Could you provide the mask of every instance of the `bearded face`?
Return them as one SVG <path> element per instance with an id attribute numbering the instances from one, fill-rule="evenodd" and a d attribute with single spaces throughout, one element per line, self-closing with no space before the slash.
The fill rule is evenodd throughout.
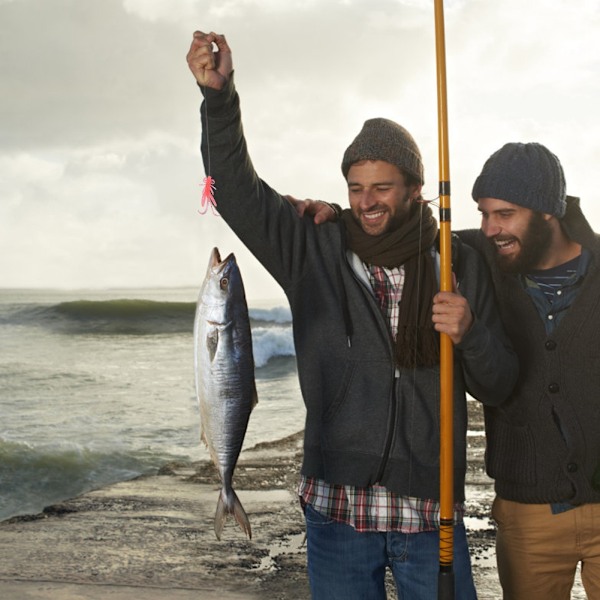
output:
<path id="1" fill-rule="evenodd" d="M 526 228 L 519 238 L 507 238 L 500 236 L 494 240 L 489 240 L 495 247 L 515 243 L 519 245 L 518 252 L 504 254 L 497 252 L 496 257 L 499 267 L 506 272 L 524 274 L 536 269 L 543 259 L 551 243 L 552 231 L 550 224 L 541 213 L 533 213 Z"/>
<path id="2" fill-rule="evenodd" d="M 499 199 L 485 198 L 478 201 L 479 209 L 482 215 L 482 230 L 487 239 L 494 249 L 499 267 L 506 272 L 517 273 L 526 273 L 539 268 L 550 248 L 553 233 L 548 216 Z"/>
<path id="3" fill-rule="evenodd" d="M 366 234 L 375 236 L 384 234 L 396 229 L 408 220 L 414 199 L 420 194 L 421 185 L 406 185 L 405 177 L 396 166 L 381 160 L 369 161 L 365 160 L 354 164 L 350 167 L 347 179 L 350 205 L 354 218 Z"/>

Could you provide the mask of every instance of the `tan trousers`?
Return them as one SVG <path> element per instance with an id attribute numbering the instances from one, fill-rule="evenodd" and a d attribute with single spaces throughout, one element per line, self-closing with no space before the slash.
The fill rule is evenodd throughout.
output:
<path id="1" fill-rule="evenodd" d="M 577 566 L 580 562 L 582 582 L 589 600 L 600 600 L 600 504 L 587 504 L 559 514 L 552 514 L 550 505 L 516 503 L 496 497 L 492 509 L 492 515 L 498 526 L 496 545 L 496 555 L 499 575 L 504 600 L 569 600 Z"/>

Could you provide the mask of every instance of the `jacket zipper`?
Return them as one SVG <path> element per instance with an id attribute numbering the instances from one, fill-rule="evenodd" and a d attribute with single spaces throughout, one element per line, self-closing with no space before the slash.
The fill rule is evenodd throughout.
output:
<path id="1" fill-rule="evenodd" d="M 393 442 L 395 432 L 396 412 L 396 403 L 395 360 L 392 342 L 393 340 L 389 327 L 371 292 L 366 287 L 365 283 L 357 276 L 347 258 L 346 251 L 342 244 L 342 250 L 344 261 L 351 274 L 365 294 L 369 297 L 368 301 L 374 306 L 375 313 L 381 325 L 385 331 L 388 342 L 388 350 L 391 358 L 392 368 L 392 388 L 390 398 L 390 404 L 386 440 L 382 457 L 374 482 L 379 483 L 385 471 L 389 458 Z"/>

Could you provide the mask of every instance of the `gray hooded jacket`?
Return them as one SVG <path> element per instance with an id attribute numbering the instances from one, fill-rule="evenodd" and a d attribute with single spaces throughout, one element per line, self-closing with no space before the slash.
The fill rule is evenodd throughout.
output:
<path id="1" fill-rule="evenodd" d="M 439 367 L 396 371 L 392 335 L 369 287 L 357 277 L 348 260 L 343 226 L 340 222 L 315 225 L 311 218 L 299 218 L 291 205 L 257 176 L 251 162 L 243 133 L 238 96 L 231 78 L 223 91 L 206 90 L 200 116 L 209 124 L 203 128 L 202 149 L 205 167 L 216 183 L 215 197 L 220 215 L 284 290 L 291 307 L 299 378 L 306 409 L 303 474 L 335 484 L 368 486 L 378 482 L 399 494 L 430 499 L 439 499 Z M 464 244 L 460 254 L 460 291 L 468 300 L 475 318 L 472 327 L 455 350 L 454 395 L 455 501 L 463 501 L 466 464 L 466 390 L 485 404 L 498 405 L 509 395 L 517 376 L 517 360 L 503 334 L 486 265 L 475 251 Z"/>

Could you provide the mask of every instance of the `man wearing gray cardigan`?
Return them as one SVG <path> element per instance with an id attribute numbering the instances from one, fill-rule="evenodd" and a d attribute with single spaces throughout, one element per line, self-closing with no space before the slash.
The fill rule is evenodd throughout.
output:
<path id="1" fill-rule="evenodd" d="M 578 198 L 566 196 L 565 174 L 557 157 L 541 144 L 508 143 L 488 158 L 471 192 L 482 216 L 481 231 L 460 232 L 462 239 L 481 249 L 490 267 L 503 323 L 520 360 L 520 376 L 510 399 L 498 407 L 485 406 L 487 471 L 495 480 L 496 497 L 492 514 L 497 523 L 497 561 L 505 600 L 568 600 L 578 562 L 587 598 L 600 598 L 600 240 L 582 214 Z"/>

